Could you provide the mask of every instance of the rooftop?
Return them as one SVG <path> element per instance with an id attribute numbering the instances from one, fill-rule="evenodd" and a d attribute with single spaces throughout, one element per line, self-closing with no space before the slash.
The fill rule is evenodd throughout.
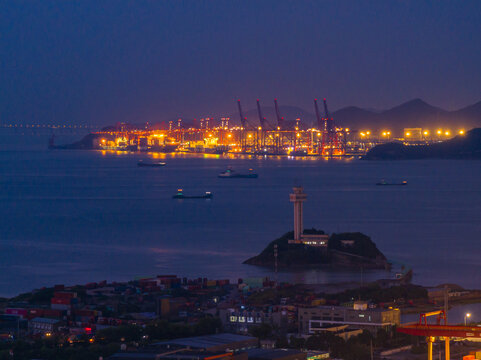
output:
<path id="1" fill-rule="evenodd" d="M 154 346 L 171 345 L 176 345 L 188 347 L 193 348 L 209 348 L 215 346 L 224 345 L 228 345 L 232 343 L 251 340 L 258 340 L 254 337 L 245 336 L 228 333 L 220 333 L 222 334 L 209 335 L 194 337 L 176 339 L 157 343 L 153 344 Z"/>
<path id="2" fill-rule="evenodd" d="M 56 319 L 44 318 L 40 317 L 36 317 L 29 321 L 34 322 L 50 324 L 55 324 L 59 322 L 60 321 Z"/>
<path id="3" fill-rule="evenodd" d="M 247 350 L 248 356 L 250 360 L 251 358 L 258 359 L 263 359 L 270 360 L 282 358 L 287 356 L 291 356 L 299 354 L 304 354 L 302 351 L 294 349 L 262 349 L 256 348 L 258 349 L 253 349 Z"/>

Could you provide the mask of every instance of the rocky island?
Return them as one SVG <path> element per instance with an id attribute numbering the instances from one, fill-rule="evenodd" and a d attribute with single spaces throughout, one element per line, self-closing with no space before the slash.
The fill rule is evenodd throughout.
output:
<path id="1" fill-rule="evenodd" d="M 321 230 L 303 228 L 303 203 L 308 199 L 301 186 L 296 186 L 288 197 L 294 208 L 294 230 L 273 241 L 258 255 L 246 260 L 244 264 L 272 267 L 276 266 L 282 268 L 303 268 L 323 266 L 380 269 L 390 269 L 390 265 L 384 255 L 378 250 L 376 245 L 368 236 L 358 232 L 352 233 L 344 233 L 327 235 Z"/>
<path id="2" fill-rule="evenodd" d="M 348 268 L 383 269 L 389 270 L 391 266 L 384 255 L 379 250 L 374 242 L 366 235 L 359 232 L 349 233 L 330 234 L 326 246 L 315 246 L 304 243 L 294 243 L 288 241 L 294 237 L 294 232 L 291 231 L 268 244 L 266 248 L 259 254 L 244 261 L 245 264 L 269 267 L 275 267 L 275 247 L 277 244 L 277 266 L 280 268 L 290 268 L 294 269 L 324 266 Z M 306 235 L 324 235 L 324 231 L 313 229 L 307 229 L 302 233 Z"/>

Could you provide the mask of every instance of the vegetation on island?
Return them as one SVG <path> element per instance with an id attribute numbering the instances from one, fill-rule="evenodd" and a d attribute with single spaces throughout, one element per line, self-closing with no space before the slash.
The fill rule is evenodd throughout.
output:
<path id="1" fill-rule="evenodd" d="M 274 248 L 277 244 L 277 264 L 279 268 L 302 267 L 309 267 L 321 265 L 326 265 L 346 267 L 385 268 L 389 267 L 386 257 L 381 253 L 374 242 L 366 235 L 359 232 L 349 233 L 334 233 L 330 235 L 327 248 L 302 244 L 288 244 L 289 239 L 293 239 L 294 235 L 292 231 L 283 235 L 279 238 L 269 243 L 265 249 L 258 255 L 248 259 L 243 263 L 252 265 L 267 266 L 271 267 L 275 265 Z M 303 234 L 325 234 L 323 230 L 310 229 L 306 229 Z M 341 240 L 352 240 L 352 244 L 346 245 Z"/>
<path id="2" fill-rule="evenodd" d="M 437 143 L 426 145 L 408 146 L 398 142 L 393 142 L 376 146 L 369 151 L 363 158 L 367 160 L 396 160 L 419 159 L 431 158 L 448 159 L 481 159 L 481 128 L 476 128 L 469 131 L 464 135 L 459 135 L 452 139 Z"/>

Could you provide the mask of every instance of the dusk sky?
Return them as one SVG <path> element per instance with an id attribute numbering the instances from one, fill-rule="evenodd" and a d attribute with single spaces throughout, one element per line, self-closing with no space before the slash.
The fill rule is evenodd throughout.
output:
<path id="1" fill-rule="evenodd" d="M 312 98 L 327 97 L 332 110 L 348 105 L 384 109 L 418 97 L 436 106 L 451 110 L 481 101 L 481 1 L 419 1 L 266 1 L 42 1 L 2 1 L 0 5 L 0 123 L 27 123 L 110 124 L 118 121 L 137 122 L 156 122 L 175 117 L 217 116 L 236 113 L 236 100 L 241 99 L 245 109 L 254 108 L 257 97 L 270 107 L 275 96 L 282 105 L 296 105 L 312 112 Z"/>

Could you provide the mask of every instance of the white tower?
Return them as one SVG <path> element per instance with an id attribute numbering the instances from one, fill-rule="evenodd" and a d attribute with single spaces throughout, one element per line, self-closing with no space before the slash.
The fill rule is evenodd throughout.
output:
<path id="1" fill-rule="evenodd" d="M 301 242 L 301 238 L 303 233 L 303 202 L 307 200 L 307 195 L 303 191 L 303 187 L 294 187 L 293 189 L 294 193 L 290 194 L 290 202 L 294 203 L 294 240 L 296 243 Z"/>

